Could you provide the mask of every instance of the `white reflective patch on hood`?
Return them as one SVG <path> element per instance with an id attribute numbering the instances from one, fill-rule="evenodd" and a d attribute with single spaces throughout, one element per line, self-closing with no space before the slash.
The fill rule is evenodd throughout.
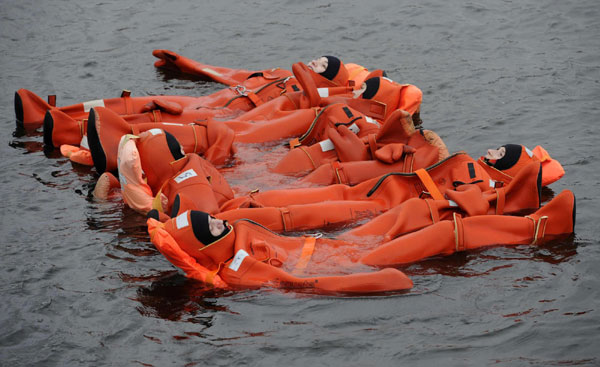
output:
<path id="1" fill-rule="evenodd" d="M 327 88 L 317 88 L 318 93 L 320 97 L 329 97 L 329 89 Z"/>
<path id="2" fill-rule="evenodd" d="M 163 134 L 163 130 L 155 128 L 151 129 L 147 131 L 149 132 L 153 135 L 158 135 Z"/>
<path id="3" fill-rule="evenodd" d="M 185 211 L 185 212 L 176 217 L 176 225 L 177 229 L 179 229 L 187 227 L 189 225 L 188 216 L 188 211 Z"/>
<path id="4" fill-rule="evenodd" d="M 100 100 L 95 100 L 84 102 L 83 101 L 84 112 L 88 112 L 94 107 L 105 107 L 104 102 L 101 98 Z"/>

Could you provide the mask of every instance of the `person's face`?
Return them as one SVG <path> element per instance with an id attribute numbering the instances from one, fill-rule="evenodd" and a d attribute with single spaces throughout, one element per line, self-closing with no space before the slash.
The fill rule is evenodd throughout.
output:
<path id="1" fill-rule="evenodd" d="M 215 237 L 217 237 L 222 234 L 225 230 L 226 229 L 224 221 L 220 219 L 217 219 L 211 216 L 208 217 L 209 230 L 211 234 Z"/>
<path id="2" fill-rule="evenodd" d="M 497 149 L 488 149 L 487 153 L 485 156 L 486 159 L 491 160 L 498 160 L 504 157 L 505 153 L 506 153 L 505 148 L 506 147 L 501 147 Z"/>
<path id="3" fill-rule="evenodd" d="M 366 83 L 363 83 L 360 89 L 357 89 L 353 91 L 353 98 L 355 99 L 360 97 L 365 91 L 367 87 Z"/>
<path id="4" fill-rule="evenodd" d="M 327 69 L 328 63 L 328 59 L 325 57 L 320 57 L 320 58 L 310 61 L 307 65 L 309 69 L 316 73 L 322 73 Z"/>

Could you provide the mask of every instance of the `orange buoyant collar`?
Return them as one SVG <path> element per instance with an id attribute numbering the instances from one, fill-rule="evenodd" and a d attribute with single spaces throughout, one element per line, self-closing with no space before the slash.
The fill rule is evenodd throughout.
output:
<path id="1" fill-rule="evenodd" d="M 400 101 L 400 93 L 403 86 L 385 77 L 374 77 L 366 80 L 365 83 L 367 88 L 360 97 L 364 99 L 371 99 L 386 104 L 386 116 L 398 108 L 397 107 Z"/>
<path id="2" fill-rule="evenodd" d="M 342 61 L 332 56 L 325 56 L 328 60 L 328 66 L 326 70 L 322 73 L 316 73 L 309 69 L 312 77 L 315 83 L 318 88 L 332 87 L 343 86 L 347 86 L 349 79 L 349 75 L 348 71 L 344 65 Z"/>

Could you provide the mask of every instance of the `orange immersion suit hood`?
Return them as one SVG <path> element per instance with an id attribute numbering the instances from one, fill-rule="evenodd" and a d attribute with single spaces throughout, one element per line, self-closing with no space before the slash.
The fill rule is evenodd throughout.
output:
<path id="1" fill-rule="evenodd" d="M 517 174 L 523 167 L 532 162 L 541 162 L 542 166 L 542 170 L 541 185 L 546 186 L 558 180 L 563 177 L 565 172 L 561 164 L 556 160 L 551 158 L 547 151 L 540 146 L 536 146 L 532 151 L 523 145 L 511 144 L 502 145 L 505 149 L 505 155 L 501 159 L 495 160 L 489 160 L 483 157 L 479 159 L 480 165 L 484 167 L 493 178 L 497 180 L 509 180 Z"/>
<path id="2" fill-rule="evenodd" d="M 172 163 L 184 157 L 179 143 L 173 135 L 163 130 L 157 129 L 152 129 L 141 134 L 137 146 L 140 156 L 141 165 L 146 175 L 148 185 L 154 190 L 158 190 L 161 186 L 163 181 L 169 179 L 175 172 Z"/>
<path id="3" fill-rule="evenodd" d="M 347 70 L 344 66 L 342 62 L 337 57 L 331 56 L 322 56 L 328 59 L 328 65 L 325 71 L 320 74 L 324 77 L 336 83 L 341 86 L 346 85 L 348 81 L 349 75 Z"/>
<path id="4" fill-rule="evenodd" d="M 200 211 L 192 210 L 190 214 L 191 223 L 194 235 L 200 242 L 207 246 L 217 241 L 227 235 L 231 231 L 231 227 L 228 225 L 227 221 L 224 221 L 225 229 L 221 234 L 217 236 L 213 236 L 211 232 L 210 232 L 208 219 L 210 215 L 208 213 Z"/>

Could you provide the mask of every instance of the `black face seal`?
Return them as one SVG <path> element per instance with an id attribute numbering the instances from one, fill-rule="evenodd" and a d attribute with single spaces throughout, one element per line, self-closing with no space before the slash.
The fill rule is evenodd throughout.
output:
<path id="1" fill-rule="evenodd" d="M 511 144 L 507 144 L 503 146 L 505 149 L 505 154 L 502 158 L 497 160 L 493 165 L 493 167 L 499 170 L 506 170 L 514 166 L 519 160 L 521 155 L 522 149 L 522 145 Z"/>
<path id="2" fill-rule="evenodd" d="M 165 130 L 165 134 L 168 147 L 174 159 L 174 160 L 178 160 L 184 157 L 181 146 L 177 140 L 173 135 L 166 131 Z"/>
<path id="3" fill-rule="evenodd" d="M 215 242 L 229 233 L 231 230 L 226 221 L 224 222 L 225 230 L 220 235 L 215 237 L 210 233 L 208 220 L 209 214 L 204 212 L 194 210 L 190 212 L 191 223 L 194 235 L 201 243 L 207 246 Z"/>
<path id="4" fill-rule="evenodd" d="M 378 77 L 374 77 L 365 81 L 366 86 L 366 90 L 362 93 L 361 98 L 366 99 L 370 99 L 374 97 L 378 91 L 380 84 L 380 78 Z"/>
<path id="5" fill-rule="evenodd" d="M 321 73 L 320 74 L 324 77 L 330 80 L 333 80 L 337 75 L 340 69 L 341 64 L 340 60 L 336 57 L 332 56 L 322 56 L 328 59 L 328 65 L 325 71 Z"/>

